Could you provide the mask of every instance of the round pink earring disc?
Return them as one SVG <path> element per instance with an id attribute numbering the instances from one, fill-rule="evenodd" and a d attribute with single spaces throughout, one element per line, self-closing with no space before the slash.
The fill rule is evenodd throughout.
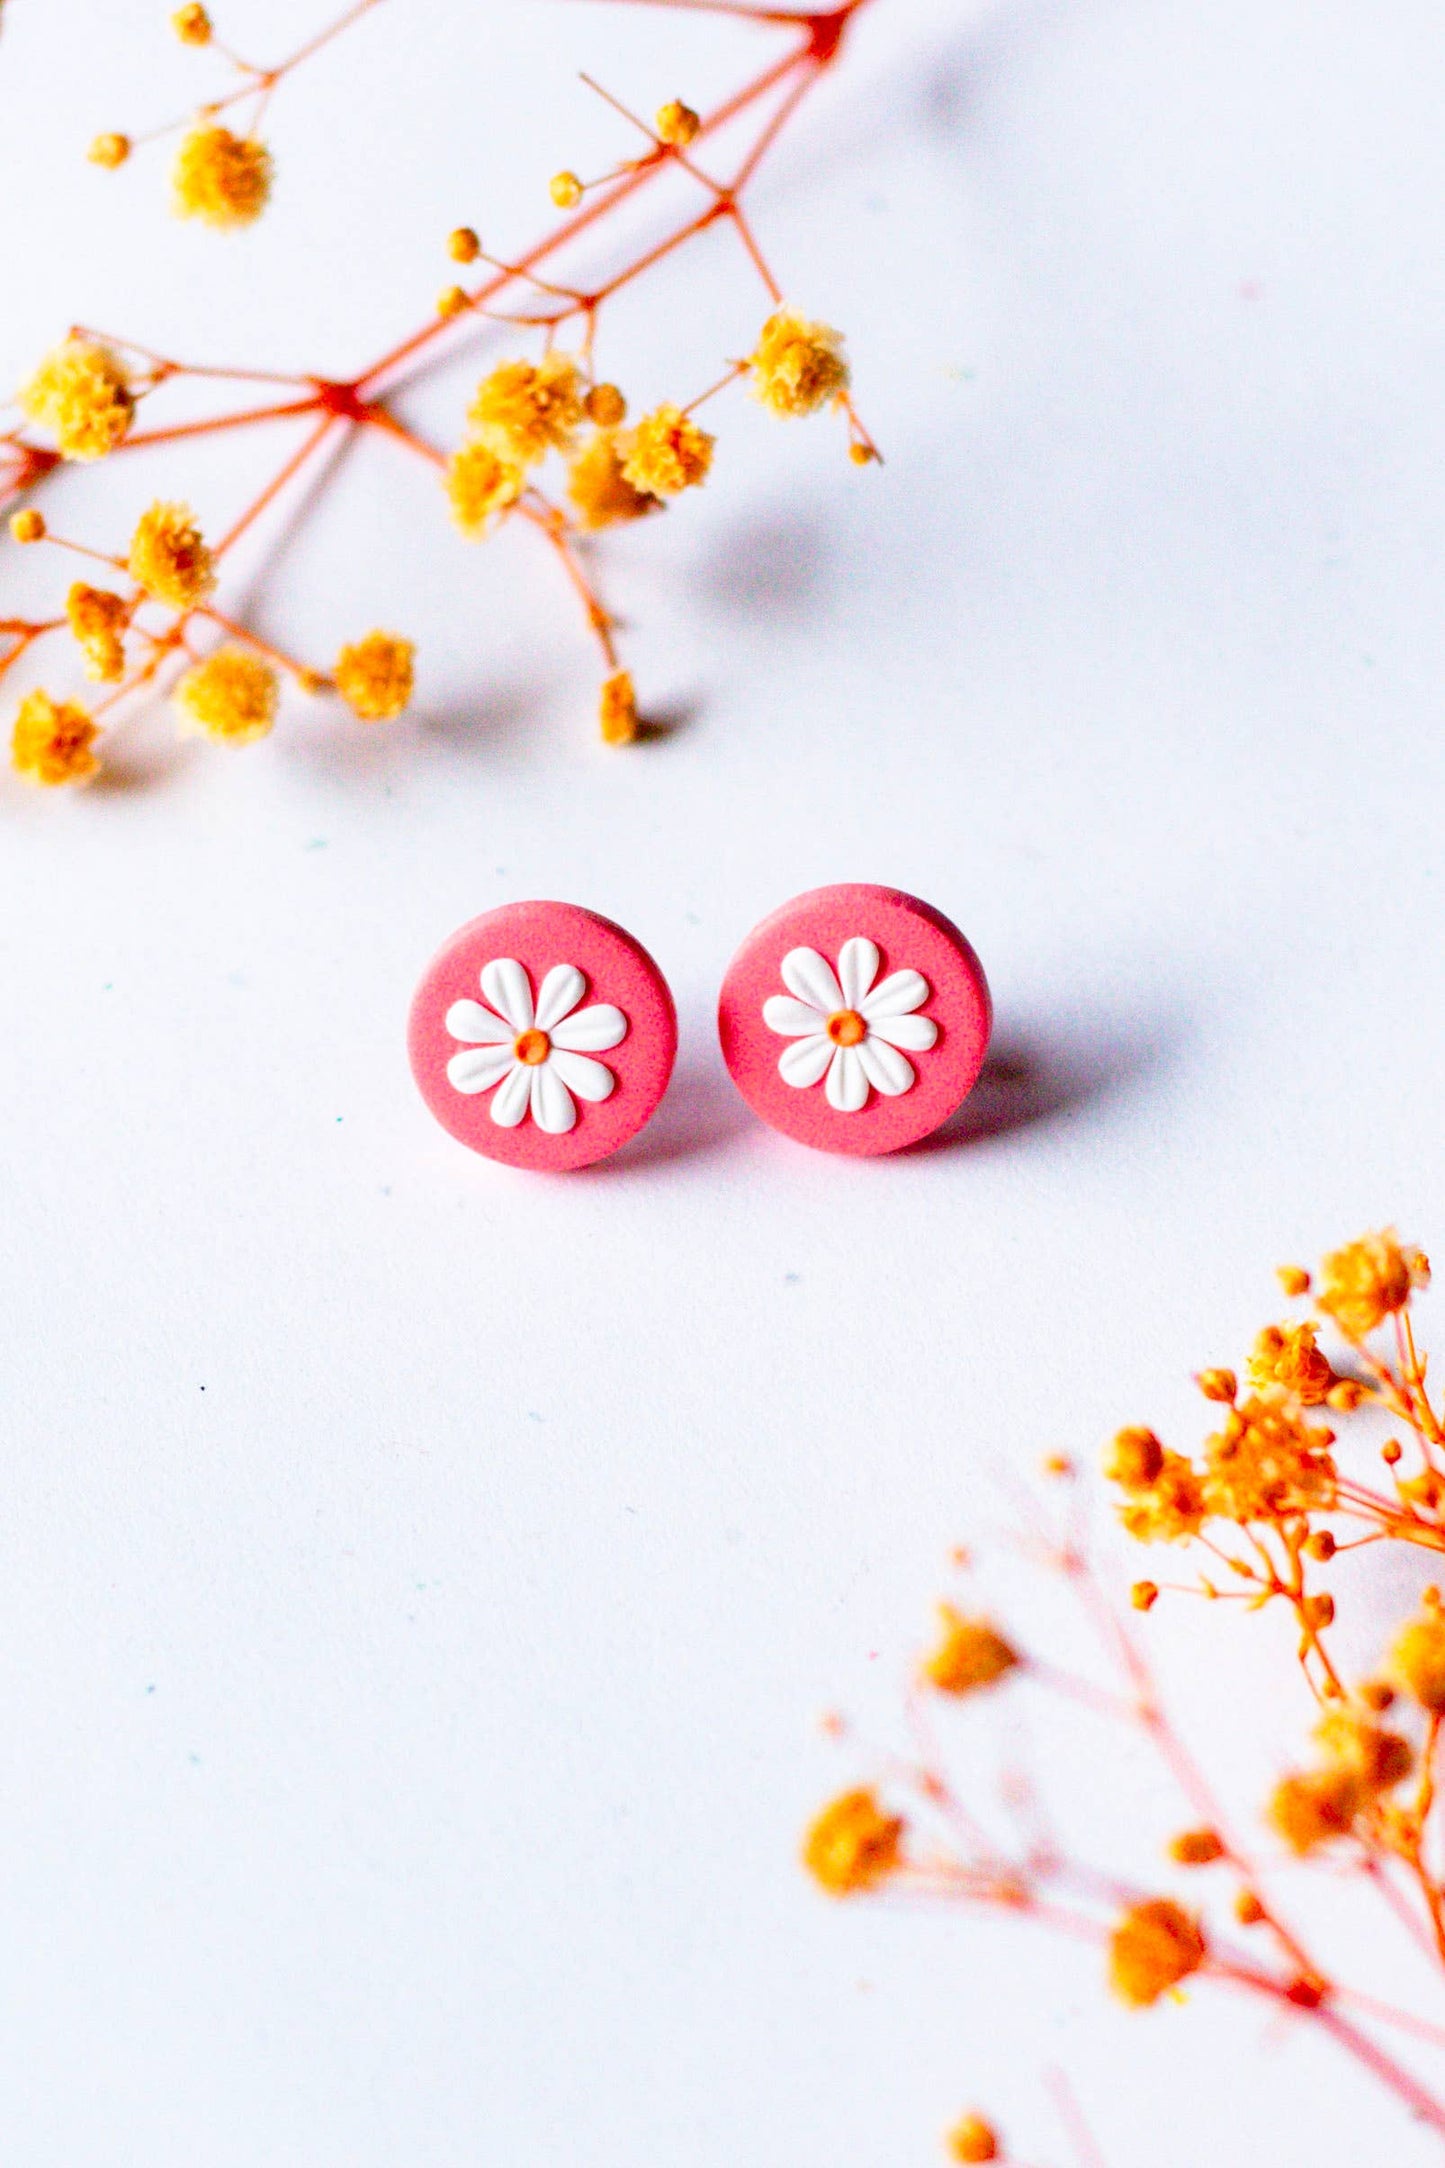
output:
<path id="1" fill-rule="evenodd" d="M 420 1093 L 441 1127 L 474 1151 L 507 1164 L 546 1172 L 577 1169 L 613 1153 L 646 1125 L 666 1090 L 676 1055 L 677 1029 L 673 996 L 649 952 L 620 926 L 582 907 L 556 902 L 525 902 L 500 907 L 460 927 L 431 960 L 412 1002 L 408 1034 L 410 1062 Z"/>
<path id="2" fill-rule="evenodd" d="M 952 1114 L 973 1086 L 982 1068 L 991 1026 L 991 1000 L 982 966 L 963 932 L 932 906 L 899 890 L 864 884 L 839 884 L 799 895 L 752 930 L 728 968 L 719 1002 L 719 1031 L 725 1062 L 740 1092 L 762 1121 L 817 1149 L 867 1157 L 894 1152 L 927 1136 Z"/>

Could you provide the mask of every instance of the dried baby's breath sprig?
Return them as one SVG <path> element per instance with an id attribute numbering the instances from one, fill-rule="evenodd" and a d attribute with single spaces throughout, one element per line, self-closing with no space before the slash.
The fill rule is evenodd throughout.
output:
<path id="1" fill-rule="evenodd" d="M 303 431 L 210 550 L 218 572 L 235 544 L 351 435 L 402 446 L 441 472 L 455 523 L 472 539 L 513 518 L 547 543 L 577 598 L 607 669 L 607 729 L 620 738 L 635 730 L 635 700 L 625 701 L 615 621 L 598 588 L 587 537 L 632 522 L 707 478 L 715 440 L 694 415 L 751 369 L 739 361 L 698 397 L 657 408 L 625 431 L 626 397 L 595 368 L 599 321 L 612 296 L 667 267 L 675 253 L 719 227 L 735 235 L 743 265 L 762 282 L 773 318 L 793 321 L 813 377 L 776 332 L 779 410 L 802 411 L 825 378 L 847 417 L 850 457 L 869 462 L 877 455 L 839 379 L 836 334 L 789 314 L 743 201 L 758 172 L 810 90 L 837 61 L 862 0 L 848 0 L 823 15 L 798 7 L 730 9 L 741 23 L 787 42 L 747 83 L 707 111 L 673 99 L 650 124 L 586 78 L 639 139 L 634 153 L 583 186 L 583 197 L 535 243 L 509 260 L 484 250 L 474 225 L 458 226 L 447 244 L 454 264 L 478 267 L 474 284 L 450 286 L 433 316 L 350 378 L 194 364 L 79 325 L 34 374 L 22 408 L 43 437 L 0 431 L 0 504 L 38 486 L 61 459 L 90 459 L 125 449 L 185 445 L 203 435 L 294 423 Z M 268 99 L 282 81 L 377 4 L 359 0 L 279 65 L 267 69 L 238 58 L 205 9 L 180 8 L 172 26 L 183 42 L 235 72 L 235 82 L 161 134 L 181 133 L 182 210 L 232 225 L 250 222 L 268 195 L 272 173 L 261 122 Z M 125 596 L 124 671 L 93 709 L 97 725 L 194 662 L 188 620 L 206 618 L 268 669 L 287 669 L 303 687 L 332 684 L 324 673 L 277 654 L 252 626 L 220 613 L 208 590 L 187 604 L 146 587 Z M 458 449 L 448 457 L 396 413 L 392 395 L 432 358 L 436 339 L 491 338 L 504 323 L 513 357 L 491 366 Z M 584 253 L 664 173 L 697 193 L 659 238 L 613 255 L 605 278 L 596 276 Z M 73 631 L 62 593 L 46 617 L 0 620 L 0 676 L 54 632 Z M 226 387 L 225 407 L 169 421 L 148 404 L 183 381 Z M 112 135 L 100 160 L 115 165 L 153 138 Z M 95 629 L 81 661 L 114 667 Z M 517 339 L 530 332 L 542 352 L 517 356 Z M 552 459 L 571 462 L 554 486 L 546 470 Z M 552 263 L 566 258 L 569 277 L 552 276 Z"/>
<path id="2" fill-rule="evenodd" d="M 803 1857 L 805 1865 L 823 1889 L 836 1896 L 848 1896 L 878 1888 L 899 1870 L 905 1824 L 902 1818 L 885 1812 L 872 1788 L 861 1787 L 841 1795 L 821 1811 L 806 1835 Z"/>
<path id="3" fill-rule="evenodd" d="M 605 681 L 601 689 L 599 705 L 600 732 L 604 743 L 615 746 L 632 743 L 639 735 L 640 724 L 634 684 L 630 672 L 617 671 Z"/>
<path id="4" fill-rule="evenodd" d="M 1314 1710 L 1307 1752 L 1281 1754 L 1282 1772 L 1252 1809 L 1269 1851 L 1335 1884 L 1352 1875 L 1445 1974 L 1445 1801 L 1438 1782 L 1445 1743 L 1445 1597 L 1429 1587 L 1410 1613 L 1369 1627 L 1382 1660 L 1376 1673 L 1352 1679 L 1336 1648 L 1337 1610 L 1351 1593 L 1350 1554 L 1384 1542 L 1445 1551 L 1445 1425 L 1427 1387 L 1410 1311 L 1430 1272 L 1424 1255 L 1387 1230 L 1332 1251 L 1317 1276 L 1290 1266 L 1279 1277 L 1291 1297 L 1315 1296 L 1316 1316 L 1301 1324 L 1264 1326 L 1253 1341 L 1242 1398 L 1237 1373 L 1216 1365 L 1197 1374 L 1215 1426 L 1195 1453 L 1179 1453 L 1143 1424 L 1119 1431 L 1104 1459 L 1126 1532 L 1203 1559 L 1199 1580 L 1166 1589 L 1292 1616 L 1299 1638 L 1278 1652 L 1307 1686 Z M 1290 2010 L 1377 2081 L 1418 2122 L 1445 2140 L 1445 2100 L 1386 2044 L 1390 2029 L 1445 2048 L 1445 2027 L 1354 1988 L 1306 1942 L 1270 1892 L 1271 1869 L 1238 1830 L 1166 1711 L 1134 1630 L 1113 1611 L 1090 1560 L 1074 1537 L 1036 1540 L 1030 1548 L 1076 1592 L 1116 1671 L 1117 1685 L 1098 1683 L 1024 1645 L 1006 1628 L 946 1606 L 943 1645 L 922 1660 L 919 1682 L 933 1694 L 967 1701 L 989 1668 L 953 1660 L 960 1625 L 993 1636 L 1014 1660 L 998 1673 L 1012 1692 L 1032 1688 L 1134 1734 L 1162 1759 L 1190 1818 L 1164 1849 L 1202 1905 L 1152 1886 L 1153 1870 L 1127 1880 L 1074 1857 L 1029 1797 L 1016 1843 L 989 1833 L 985 1809 L 959 1790 L 911 1696 L 912 1758 L 888 1757 L 888 1808 L 867 1785 L 844 1794 L 815 1826 L 840 1844 L 804 1855 L 816 1879 L 835 1896 L 898 1890 L 993 1908 L 1098 1944 L 1113 1994 L 1135 2009 L 1170 2003 L 1197 1978 Z M 1319 1413 L 1396 1429 L 1379 1451 L 1393 1487 L 1381 1490 L 1358 1475 L 1353 1441 Z M 866 1833 L 870 1813 L 888 1826 L 877 1871 L 845 1849 L 850 1828 Z M 1162 1593 L 1154 1580 L 1133 1584 L 1133 1610 L 1151 1613 Z"/>
<path id="5" fill-rule="evenodd" d="M 782 417 L 809 416 L 847 391 L 850 379 L 841 334 L 824 324 L 811 322 L 789 308 L 775 312 L 765 324 L 750 362 L 753 393 L 770 411 Z"/>
<path id="6" fill-rule="evenodd" d="M 187 505 L 156 501 L 143 513 L 131 540 L 127 564 L 131 576 L 151 599 L 188 611 L 214 591 L 217 575 L 214 555 L 204 541 Z"/>
<path id="7" fill-rule="evenodd" d="M 105 131 L 93 138 L 87 153 L 89 162 L 105 170 L 116 170 L 129 159 L 132 149 L 131 139 L 121 132 Z"/>
<path id="8" fill-rule="evenodd" d="M 982 2164 L 994 2162 L 999 2158 L 999 2139 L 994 2127 L 981 2116 L 970 2112 L 949 2132 L 946 2142 L 948 2157 L 955 2162 L 966 2164 Z"/>
<path id="9" fill-rule="evenodd" d="M 73 583 L 66 598 L 67 622 L 85 658 L 85 676 L 100 683 L 115 683 L 123 679 L 125 663 L 124 636 L 132 615 L 132 605 L 122 596 L 110 590 L 99 589 L 82 581 Z"/>

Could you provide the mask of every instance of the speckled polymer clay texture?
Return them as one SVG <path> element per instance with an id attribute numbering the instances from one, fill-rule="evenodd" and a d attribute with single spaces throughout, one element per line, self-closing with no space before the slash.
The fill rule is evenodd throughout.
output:
<path id="1" fill-rule="evenodd" d="M 516 1167 L 557 1172 L 581 1168 L 614 1152 L 645 1126 L 665 1092 L 676 1056 L 677 1030 L 674 1004 L 663 973 L 642 945 L 615 923 L 578 905 L 539 901 L 506 905 L 469 922 L 452 935 L 429 964 L 412 1002 L 408 1032 L 410 1062 L 421 1095 L 442 1128 L 475 1152 Z M 558 1129 L 571 1107 L 570 1127 Z"/>
<path id="2" fill-rule="evenodd" d="M 930 1134 L 954 1112 L 978 1079 L 993 1019 L 984 970 L 967 938 L 943 913 L 905 891 L 851 882 L 813 890 L 789 902 L 754 929 L 729 965 L 719 1001 L 718 1022 L 723 1054 L 735 1084 L 754 1111 L 774 1128 L 817 1149 L 866 1157 L 894 1152 Z M 833 1034 L 844 1044 L 844 1061 L 837 1062 Z"/>

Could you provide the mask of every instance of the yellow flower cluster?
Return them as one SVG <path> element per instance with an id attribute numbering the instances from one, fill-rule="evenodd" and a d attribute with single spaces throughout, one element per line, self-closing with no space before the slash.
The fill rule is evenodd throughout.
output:
<path id="1" fill-rule="evenodd" d="M 270 152 L 258 138 L 239 136 L 221 124 L 202 123 L 191 129 L 182 140 L 172 172 L 173 206 L 177 217 L 198 219 L 216 229 L 227 230 L 248 226 L 261 216 L 271 195 L 273 164 Z"/>
<path id="2" fill-rule="evenodd" d="M 414 642 L 376 629 L 360 640 L 342 647 L 333 672 L 338 691 L 357 717 L 365 721 L 391 720 L 400 715 L 410 701 L 414 683 Z"/>
<path id="3" fill-rule="evenodd" d="M 1198 1534 L 1206 1515 L 1202 1485 L 1188 1458 L 1164 1448 L 1151 1430 L 1130 1427 L 1118 1433 L 1105 1466 L 1106 1476 L 1127 1493 L 1119 1514 L 1125 1528 L 1140 1541 L 1181 1541 Z"/>
<path id="4" fill-rule="evenodd" d="M 874 1889 L 899 1869 L 905 1825 L 901 1817 L 885 1814 L 873 1790 L 865 1787 L 845 1793 L 829 1804 L 815 1820 L 806 1836 L 803 1853 L 804 1864 L 826 1892 L 839 1897 Z"/>
<path id="5" fill-rule="evenodd" d="M 19 405 L 30 419 L 52 431 L 61 455 L 68 460 L 89 461 L 104 457 L 123 441 L 131 426 L 135 405 L 125 367 L 108 348 L 94 341 L 72 336 L 50 352 L 18 394 Z"/>
<path id="6" fill-rule="evenodd" d="M 775 312 L 765 324 L 750 362 L 753 394 L 774 413 L 783 417 L 806 417 L 848 390 L 849 370 L 842 352 L 842 335 L 825 324 L 811 322 L 786 307 Z"/>
<path id="7" fill-rule="evenodd" d="M 940 1643 L 923 1664 L 923 1676 L 938 1692 L 961 1697 L 994 1685 L 1020 1664 L 1020 1658 L 1005 1638 L 986 1619 L 965 1617 L 947 1603 L 938 1605 L 943 1631 Z"/>
<path id="8" fill-rule="evenodd" d="M 568 475 L 568 494 L 585 529 L 597 530 L 640 518 L 662 507 L 657 495 L 637 489 L 624 473 L 623 451 L 616 428 L 598 428 L 571 463 Z"/>
<path id="9" fill-rule="evenodd" d="M 550 450 L 568 451 L 584 412 L 582 377 L 573 358 L 554 351 L 537 364 L 521 361 L 502 363 L 479 385 L 467 418 L 472 435 L 502 458 L 524 469 L 540 463 Z"/>
<path id="10" fill-rule="evenodd" d="M 1326 1712 L 1314 1735 L 1323 1751 L 1320 1763 L 1312 1769 L 1288 1773 L 1276 1786 L 1268 1802 L 1267 1817 L 1274 1830 L 1294 1852 L 1302 1856 L 1351 1833 L 1359 1815 L 1410 1775 L 1416 1756 L 1407 1738 L 1380 1726 L 1372 1712 L 1353 1705 L 1339 1705 Z"/>
<path id="11" fill-rule="evenodd" d="M 622 445 L 622 476 L 635 490 L 661 499 L 705 482 L 711 467 L 715 440 L 673 404 L 666 403 L 641 419 Z"/>
<path id="12" fill-rule="evenodd" d="M 100 763 L 91 749 L 100 731 L 88 712 L 76 704 L 54 701 L 49 694 L 37 689 L 24 698 L 17 713 L 12 735 L 12 763 L 18 773 L 42 785 L 53 786 L 83 781 L 96 772 Z"/>
<path id="13" fill-rule="evenodd" d="M 210 43 L 213 35 L 213 26 L 206 8 L 196 0 L 191 0 L 191 4 L 180 7 L 171 17 L 172 31 L 182 43 L 191 46 L 204 46 Z"/>
<path id="14" fill-rule="evenodd" d="M 275 671 L 260 658 L 239 647 L 230 645 L 222 647 L 186 672 L 176 684 L 173 699 L 184 724 L 219 741 L 234 744 L 250 743 L 268 734 L 274 724 L 280 691 Z"/>
<path id="15" fill-rule="evenodd" d="M 47 533 L 46 524 L 42 514 L 34 507 L 27 507 L 11 515 L 9 526 L 11 537 L 18 545 L 29 545 L 44 540 Z"/>
<path id="16" fill-rule="evenodd" d="M 445 472 L 445 484 L 455 524 L 468 539 L 480 539 L 494 519 L 517 502 L 526 480 L 520 467 L 502 458 L 487 444 L 475 439 L 462 445 L 448 460 Z"/>
<path id="17" fill-rule="evenodd" d="M 1252 1397 L 1228 1412 L 1223 1429 L 1204 1441 L 1204 1495 L 1206 1514 L 1244 1525 L 1302 1515 L 1332 1506 L 1336 1493 L 1336 1468 L 1330 1450 L 1335 1438 L 1330 1430 L 1306 1422 L 1281 1403 Z"/>
<path id="18" fill-rule="evenodd" d="M 599 715 L 601 735 L 605 743 L 612 745 L 632 743 L 638 735 L 639 723 L 634 684 L 630 672 L 620 671 L 609 676 L 601 688 Z"/>
<path id="19" fill-rule="evenodd" d="M 95 588 L 81 581 L 72 584 L 66 599 L 66 616 L 71 631 L 83 652 L 87 677 L 97 682 L 118 682 L 124 674 L 124 634 L 130 619 L 130 606 L 123 597 L 109 590 Z"/>
<path id="20" fill-rule="evenodd" d="M 141 516 L 130 543 L 127 570 L 149 597 L 178 609 L 190 609 L 206 598 L 216 585 L 215 558 L 203 539 L 187 504 L 156 502 Z"/>
<path id="21" fill-rule="evenodd" d="M 1401 1244 L 1392 1228 L 1360 1238 L 1325 1257 L 1322 1267 L 1322 1284 L 1317 1297 L 1319 1308 L 1331 1316 L 1344 1332 L 1356 1338 L 1363 1337 L 1404 1307 L 1414 1289 L 1429 1284 L 1429 1262 L 1418 1249 Z"/>
<path id="22" fill-rule="evenodd" d="M 1397 1637 L 1392 1651 L 1391 1672 L 1403 1690 L 1433 1717 L 1445 1716 L 1445 1618 L 1437 1591 L 1429 1591 L 1418 1614 L 1408 1622 Z"/>
<path id="23" fill-rule="evenodd" d="M 1149 2007 L 1201 1967 L 1207 1955 L 1207 1945 L 1198 1921 L 1172 1899 L 1151 1899 L 1133 1905 L 1123 1915 L 1112 1932 L 1109 1948 L 1109 1980 L 1115 1994 L 1130 2007 Z"/>
<path id="24" fill-rule="evenodd" d="M 973 2113 L 964 2117 L 947 2136 L 948 2156 L 957 2163 L 978 2164 L 994 2162 L 999 2158 L 999 2142 L 996 2130 L 984 2119 Z"/>
<path id="25" fill-rule="evenodd" d="M 1311 1321 L 1295 1327 L 1268 1326 L 1259 1333 L 1247 1364 L 1250 1381 L 1260 1391 L 1276 1386 L 1305 1406 L 1324 1405 L 1338 1380 L 1326 1355 L 1316 1346 L 1317 1328 Z"/>

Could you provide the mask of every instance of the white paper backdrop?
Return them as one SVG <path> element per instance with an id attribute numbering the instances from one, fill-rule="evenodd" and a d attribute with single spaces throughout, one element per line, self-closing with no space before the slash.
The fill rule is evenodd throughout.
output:
<path id="1" fill-rule="evenodd" d="M 989 2104 L 1031 2163 L 1068 2157 L 1042 2074 L 1066 2069 L 1112 2168 L 1427 2162 L 1439 2152 L 1301 2033 L 1207 1996 L 1139 2020 L 1105 2006 L 1095 1955 L 955 1918 L 825 1905 L 795 1866 L 798 1827 L 859 1759 L 818 1740 L 817 1712 L 842 1706 L 885 1737 L 952 1543 L 1009 1523 L 1008 1481 L 1132 1418 L 1192 1424 L 1191 1368 L 1232 1355 L 1273 1306 L 1268 1267 L 1388 1219 L 1443 1246 L 1441 903 L 1442 22 L 1424 3 L 879 0 L 756 196 L 758 226 L 798 301 L 844 326 L 884 470 L 854 471 L 825 421 L 788 430 L 736 399 L 709 489 L 608 554 L 643 699 L 679 727 L 622 757 L 593 743 L 594 662 L 551 566 L 522 534 L 467 551 L 419 464 L 366 445 L 254 575 L 262 622 L 319 655 L 380 619 L 421 642 L 418 713 L 379 732 L 297 713 L 256 751 L 174 750 L 164 716 L 134 726 L 109 784 L 72 798 L 0 788 L 5 1470 L 0 2125 L 16 2168 L 497 2168 L 927 2164 L 965 2103 Z M 208 63 L 168 42 L 161 8 L 11 0 L 0 47 L 0 374 L 14 382 L 76 317 L 195 358 L 348 371 L 427 311 L 460 218 L 508 248 L 545 224 L 548 173 L 603 162 L 620 138 L 574 78 L 584 65 L 642 108 L 737 82 L 771 34 L 623 7 L 393 0 L 276 100 L 277 200 L 254 234 L 226 240 L 168 222 L 160 154 L 106 177 L 83 163 L 89 135 L 183 111 Z M 895 1163 L 843 1165 L 762 1132 L 729 1091 L 709 1021 L 723 965 L 752 922 L 800 888 L 849 877 L 900 883 L 959 919 L 988 965 L 1005 1064 L 970 1135 Z M 455 923 L 508 897 L 573 897 L 629 924 L 669 971 L 684 1027 L 678 1079 L 652 1131 L 594 1175 L 541 1184 L 470 1159 L 428 1121 L 405 1073 L 401 1026 L 414 977 Z M 756 328 L 758 296 L 720 236 L 604 320 L 603 358 L 641 402 L 695 387 Z M 1257 1640 L 1182 1606 L 1149 1631 L 1246 1808 L 1306 1719 L 1260 1672 Z M 1090 1740 L 1082 1784 L 1057 1733 L 1000 1705 L 977 1722 L 1051 1782 L 1097 1855 L 1146 1861 L 1178 1811 Z M 152 490 L 184 491 L 214 532 L 241 503 L 257 445 L 64 476 L 45 501 L 59 524 L 115 544 Z M 222 26 L 259 53 L 282 49 L 325 10 L 233 0 Z M 406 411 L 453 436 L 472 363 L 419 386 Z M 1348 1930 L 1358 1973 L 1429 2002 L 1363 1918 Z M 56 569 L 5 544 L 0 574 L 15 606 Z M 1006 1597 L 1052 1605 L 1005 1565 Z"/>

